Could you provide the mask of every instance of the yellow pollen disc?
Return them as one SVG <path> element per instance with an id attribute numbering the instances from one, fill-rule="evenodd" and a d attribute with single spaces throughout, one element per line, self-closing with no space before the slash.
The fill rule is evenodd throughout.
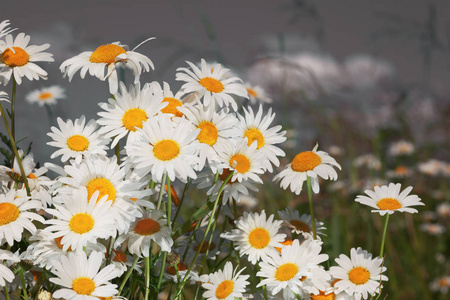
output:
<path id="1" fill-rule="evenodd" d="M 92 293 L 95 289 L 95 283 L 92 279 L 85 277 L 80 277 L 75 279 L 72 283 L 72 289 L 77 293 L 83 295 L 91 295 Z"/>
<path id="2" fill-rule="evenodd" d="M 245 132 L 244 137 L 247 137 L 248 141 L 248 146 L 249 146 L 255 141 L 257 141 L 257 149 L 259 149 L 265 145 L 265 141 L 264 137 L 261 132 L 261 131 L 255 128 L 251 128 L 253 129 L 249 129 Z"/>
<path id="3" fill-rule="evenodd" d="M 197 128 L 202 129 L 197 137 L 200 143 L 204 143 L 209 145 L 211 146 L 215 144 L 218 138 L 218 130 L 216 126 L 211 122 L 207 121 L 202 121 L 197 127 Z"/>
<path id="4" fill-rule="evenodd" d="M 294 171 L 299 172 L 304 172 L 313 170 L 313 169 L 321 163 L 321 160 L 320 156 L 315 153 L 311 151 L 305 151 L 307 152 L 302 152 L 296 155 L 292 161 L 291 167 Z"/>
<path id="5" fill-rule="evenodd" d="M 10 67 L 17 67 L 22 66 L 28 63 L 29 59 L 29 55 L 26 51 L 19 47 L 11 47 L 14 49 L 15 53 L 10 49 L 8 48 L 1 54 L 1 58 L 2 62 Z"/>
<path id="6" fill-rule="evenodd" d="M 125 53 L 126 53 L 125 49 L 117 45 L 113 44 L 106 44 L 108 45 L 103 45 L 99 47 L 91 54 L 90 58 L 90 62 L 95 63 L 103 63 L 110 64 L 115 62 L 115 58 L 119 55 Z"/>
<path id="7" fill-rule="evenodd" d="M 301 221 L 297 220 L 293 220 L 289 221 L 291 225 L 293 225 L 296 229 L 301 231 L 304 232 L 310 232 L 310 227 L 308 225 Z"/>
<path id="8" fill-rule="evenodd" d="M 88 199 L 90 199 L 95 192 L 99 190 L 99 197 L 98 195 L 97 202 L 103 197 L 103 196 L 108 195 L 108 200 L 114 201 L 116 197 L 116 191 L 111 181 L 105 178 L 94 178 L 88 183 L 86 187 L 88 192 Z"/>
<path id="9" fill-rule="evenodd" d="M 233 167 L 236 171 L 240 173 L 245 173 L 249 171 L 250 169 L 250 160 L 245 155 L 241 154 L 236 154 L 234 155 L 233 155 L 229 162 L 231 167 Z M 236 166 L 232 166 L 236 163 Z"/>
<path id="10" fill-rule="evenodd" d="M 2 202 L 4 203 L 0 203 L 0 226 L 8 224 L 16 220 L 19 216 L 20 212 L 16 205 L 13 204 L 8 202 Z"/>
<path id="11" fill-rule="evenodd" d="M 155 233 L 160 231 L 160 224 L 156 221 L 150 218 L 145 219 L 141 220 L 136 224 L 134 231 L 138 234 L 141 235 L 151 235 Z"/>
<path id="12" fill-rule="evenodd" d="M 382 199 L 377 202 L 377 206 L 382 210 L 393 210 L 401 208 L 402 206 L 399 201 L 393 198 L 386 198 Z"/>
<path id="13" fill-rule="evenodd" d="M 348 275 L 351 282 L 357 285 L 365 284 L 370 278 L 370 273 L 366 268 L 360 267 L 356 267 L 349 271 Z"/>
<path id="14" fill-rule="evenodd" d="M 409 169 L 405 166 L 400 166 L 396 167 L 394 171 L 396 174 L 400 174 L 402 175 L 407 174 L 408 170 Z"/>
<path id="15" fill-rule="evenodd" d="M 94 226 L 94 219 L 89 214 L 85 213 L 79 213 L 77 214 L 76 214 L 70 219 L 69 224 L 70 229 L 74 232 L 79 234 L 83 234 L 89 232 Z"/>
<path id="16" fill-rule="evenodd" d="M 178 143 L 172 140 L 161 140 L 155 144 L 153 150 L 154 156 L 158 159 L 163 161 L 167 161 L 171 160 L 175 158 L 179 155 L 180 151 L 180 147 L 179 147 Z"/>
<path id="17" fill-rule="evenodd" d="M 168 105 L 161 110 L 162 113 L 165 113 L 172 114 L 177 117 L 182 117 L 183 115 L 184 114 L 179 111 L 178 111 L 177 107 L 182 106 L 182 102 L 179 100 L 175 98 L 167 97 L 165 97 L 162 102 L 168 102 Z"/>
<path id="18" fill-rule="evenodd" d="M 32 173 L 31 173 L 26 177 L 30 179 L 35 179 L 36 181 L 37 177 Z"/>
<path id="19" fill-rule="evenodd" d="M 127 258 L 125 253 L 120 251 L 114 250 L 113 248 L 113 252 L 115 253 L 114 260 L 113 258 L 114 261 L 126 263 L 127 262 Z"/>
<path id="20" fill-rule="evenodd" d="M 39 96 L 40 101 L 41 100 L 45 100 L 51 98 L 52 96 L 52 94 L 48 92 L 43 92 L 45 93 L 41 93 Z"/>
<path id="21" fill-rule="evenodd" d="M 256 228 L 251 231 L 248 237 L 248 240 L 251 246 L 258 249 L 262 249 L 266 247 L 270 242 L 270 237 L 269 233 L 266 229 L 262 228 Z"/>
<path id="22" fill-rule="evenodd" d="M 254 90 L 250 88 L 246 88 L 247 91 L 250 96 L 257 97 L 258 95 L 258 93 Z"/>
<path id="23" fill-rule="evenodd" d="M 67 139 L 67 144 L 69 148 L 70 149 L 74 151 L 81 152 L 86 150 L 87 148 L 88 150 L 89 143 L 88 139 L 86 137 L 79 135 L 73 135 Z"/>
<path id="24" fill-rule="evenodd" d="M 55 238 L 55 242 L 56 244 L 59 249 L 63 249 L 63 244 L 62 246 L 61 241 L 63 237 L 62 235 L 61 237 Z M 70 247 L 66 250 L 68 251 L 72 251 L 71 247 Z"/>
<path id="25" fill-rule="evenodd" d="M 177 264 L 178 271 L 184 271 L 188 269 L 188 265 L 183 262 L 181 262 Z M 174 266 L 169 266 L 166 270 L 168 274 L 172 275 L 176 275 L 176 270 Z"/>
<path id="26" fill-rule="evenodd" d="M 332 292 L 328 294 L 324 295 L 326 294 L 322 291 L 321 292 L 320 290 L 318 295 L 311 295 L 311 300 L 334 300 L 335 298 L 335 294 Z"/>
<path id="27" fill-rule="evenodd" d="M 224 299 L 230 295 L 233 291 L 234 287 L 234 282 L 230 280 L 226 280 L 222 282 L 218 285 L 218 286 L 215 293 L 218 300 L 219 299 Z"/>
<path id="28" fill-rule="evenodd" d="M 291 246 L 293 244 L 293 240 L 288 238 L 286 238 L 284 242 L 281 242 L 282 245 L 287 246 Z M 280 254 L 282 249 L 281 247 L 275 247 L 276 251 L 277 250 Z"/>
<path id="29" fill-rule="evenodd" d="M 291 263 L 287 263 L 278 267 L 275 274 L 275 278 L 279 281 L 287 281 L 291 279 L 296 275 L 298 271 L 298 266 L 295 264 Z"/>
<path id="30" fill-rule="evenodd" d="M 219 80 L 209 77 L 205 77 L 201 79 L 200 78 L 199 83 L 210 92 L 215 93 L 219 93 L 223 91 L 224 90 L 224 86 L 223 85 Z"/>
<path id="31" fill-rule="evenodd" d="M 147 121 L 148 117 L 145 111 L 139 108 L 132 108 L 127 110 L 124 114 L 122 118 L 122 121 L 123 125 L 127 130 L 135 132 L 137 129 L 134 127 L 142 128 L 143 126 L 143 122 Z"/>
<path id="32" fill-rule="evenodd" d="M 207 250 L 211 251 L 212 250 L 215 248 L 215 244 L 213 243 L 210 244 L 208 248 L 208 243 L 205 241 L 202 245 L 201 250 L 200 248 L 200 253 L 206 253 Z M 198 243 L 195 247 L 195 250 L 196 252 L 199 248 L 200 243 L 199 245 Z"/>

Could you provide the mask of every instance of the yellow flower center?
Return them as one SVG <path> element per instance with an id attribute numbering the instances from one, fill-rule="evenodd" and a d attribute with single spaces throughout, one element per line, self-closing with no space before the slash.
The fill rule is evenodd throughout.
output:
<path id="1" fill-rule="evenodd" d="M 356 267 L 349 271 L 348 275 L 351 282 L 357 285 L 365 284 L 370 278 L 370 273 L 366 268 L 360 267 Z"/>
<path id="2" fill-rule="evenodd" d="M 259 149 L 265 145 L 265 141 L 264 137 L 259 129 L 254 128 L 250 128 L 252 129 L 249 129 L 245 132 L 244 137 L 247 137 L 248 141 L 248 146 L 249 146 L 255 141 L 257 141 L 257 149 Z"/>
<path id="3" fill-rule="evenodd" d="M 296 275 L 298 271 L 298 266 L 295 264 L 291 263 L 287 263 L 278 267 L 275 274 L 275 278 L 279 281 L 287 281 L 291 279 Z"/>
<path id="4" fill-rule="evenodd" d="M 297 220 L 293 220 L 289 221 L 291 225 L 293 225 L 296 229 L 301 231 L 304 232 L 310 232 L 310 227 L 305 223 L 301 221 Z"/>
<path id="5" fill-rule="evenodd" d="M 95 178 L 90 181 L 89 182 L 86 187 L 88 192 L 88 199 L 90 199 L 95 192 L 99 190 L 99 195 L 96 201 L 100 200 L 103 196 L 108 195 L 108 200 L 114 201 L 116 197 L 116 191 L 111 181 L 105 178 Z"/>
<path id="6" fill-rule="evenodd" d="M 282 245 L 287 246 L 292 246 L 293 242 L 293 240 L 288 238 L 286 238 L 285 241 L 281 242 Z M 276 251 L 277 250 L 280 254 L 282 249 L 281 247 L 275 247 Z"/>
<path id="7" fill-rule="evenodd" d="M 16 205 L 13 204 L 8 202 L 2 202 L 4 203 L 0 203 L 0 226 L 8 224 L 16 220 L 19 216 L 20 212 Z"/>
<path id="8" fill-rule="evenodd" d="M 126 263 L 127 261 L 127 257 L 125 253 L 120 251 L 116 250 L 113 249 L 113 251 L 115 255 L 113 260 L 119 262 Z"/>
<path id="9" fill-rule="evenodd" d="M 224 299 L 230 295 L 233 291 L 234 287 L 234 282 L 230 280 L 226 280 L 222 282 L 218 285 L 218 286 L 215 293 L 218 300 L 219 299 Z"/>
<path id="10" fill-rule="evenodd" d="M 224 86 L 223 85 L 219 80 L 209 77 L 205 77 L 201 79 L 200 78 L 199 82 L 202 86 L 210 92 L 215 93 L 219 93 L 223 91 L 224 90 Z"/>
<path id="11" fill-rule="evenodd" d="M 37 180 L 37 177 L 32 173 L 30 173 L 27 177 L 27 178 Z"/>
<path id="12" fill-rule="evenodd" d="M 217 128 L 212 122 L 208 121 L 202 121 L 197 127 L 201 130 L 197 138 L 198 139 L 200 143 L 204 143 L 209 145 L 211 146 L 215 144 L 218 138 L 218 130 Z"/>
<path id="13" fill-rule="evenodd" d="M 162 102 L 168 102 L 168 105 L 161 110 L 162 113 L 172 114 L 177 117 L 182 117 L 183 115 L 184 114 L 179 111 L 178 111 L 177 107 L 182 106 L 182 102 L 179 100 L 175 98 L 167 97 L 165 97 Z"/>
<path id="14" fill-rule="evenodd" d="M 377 202 L 377 206 L 382 210 L 394 210 L 398 209 L 402 207 L 401 203 L 397 200 L 393 198 L 385 198 L 383 199 L 382 199 Z"/>
<path id="15" fill-rule="evenodd" d="M 80 277 L 75 279 L 72 283 L 72 289 L 77 293 L 83 295 L 91 295 L 92 293 L 95 289 L 95 283 L 92 279 L 85 277 Z"/>
<path id="16" fill-rule="evenodd" d="M 115 58 L 119 55 L 125 53 L 126 53 L 125 49 L 117 45 L 113 44 L 107 44 L 99 47 L 92 53 L 89 60 L 93 63 L 103 63 L 110 64 L 115 62 Z"/>
<path id="17" fill-rule="evenodd" d="M 52 94 L 48 92 L 43 92 L 45 93 L 41 93 L 39 96 L 39 99 L 42 100 L 46 100 L 52 97 Z"/>
<path id="18" fill-rule="evenodd" d="M 335 294 L 332 292 L 328 294 L 324 295 L 326 294 L 322 291 L 321 292 L 320 290 L 318 295 L 311 295 L 311 300 L 334 300 L 335 298 Z"/>
<path id="19" fill-rule="evenodd" d="M 406 175 L 408 172 L 408 168 L 405 166 L 399 166 L 395 168 L 394 172 L 397 174 L 402 175 Z"/>
<path id="20" fill-rule="evenodd" d="M 179 155 L 180 151 L 180 148 L 177 142 L 167 139 L 169 140 L 162 140 L 156 143 L 153 149 L 154 156 L 158 159 L 163 161 L 167 161 L 171 160 L 175 158 Z"/>
<path id="21" fill-rule="evenodd" d="M 139 108 L 132 108 L 127 110 L 124 114 L 122 118 L 122 121 L 123 125 L 127 130 L 135 132 L 137 129 L 134 127 L 142 128 L 143 126 L 143 122 L 147 121 L 148 117 L 145 111 Z"/>
<path id="22" fill-rule="evenodd" d="M 24 65 L 28 63 L 29 59 L 29 55 L 26 51 L 19 47 L 11 47 L 14 49 L 15 53 L 9 48 L 8 48 L 1 54 L 1 58 L 2 62 L 10 67 L 19 67 Z"/>
<path id="23" fill-rule="evenodd" d="M 255 90 L 250 88 L 246 88 L 247 91 L 250 96 L 257 97 L 258 95 L 258 94 Z"/>
<path id="24" fill-rule="evenodd" d="M 89 232 L 94 226 L 94 219 L 89 214 L 85 213 L 79 213 L 77 214 L 76 214 L 70 219 L 69 224 L 70 229 L 74 232 L 79 234 L 83 234 Z"/>
<path id="25" fill-rule="evenodd" d="M 55 238 L 55 242 L 57 246 L 59 249 L 63 249 L 63 244 L 62 246 L 61 241 L 63 237 L 62 235 L 61 237 Z M 72 248 L 70 247 L 66 250 L 68 251 L 72 251 Z"/>
<path id="26" fill-rule="evenodd" d="M 155 233 L 160 231 L 160 224 L 156 221 L 150 218 L 145 219 L 141 220 L 136 224 L 134 231 L 138 234 L 141 235 L 151 235 Z"/>
<path id="27" fill-rule="evenodd" d="M 270 242 L 270 235 L 269 233 L 266 229 L 262 228 L 256 228 L 251 231 L 248 237 L 248 240 L 251 246 L 258 249 L 262 249 L 266 247 Z"/>
<path id="28" fill-rule="evenodd" d="M 240 173 L 245 173 L 249 171 L 251 166 L 250 161 L 245 155 L 241 154 L 236 154 L 232 156 L 229 162 L 230 166 L 235 170 Z M 234 166 L 232 165 L 237 164 Z"/>
<path id="29" fill-rule="evenodd" d="M 213 243 L 209 244 L 209 248 L 208 246 L 208 242 L 205 241 L 202 245 L 201 249 L 200 247 L 200 252 L 198 253 L 206 253 L 207 250 L 211 251 L 212 250 L 215 248 L 215 244 Z M 195 251 L 197 251 L 199 248 L 200 244 L 197 244 L 195 247 Z"/>
<path id="30" fill-rule="evenodd" d="M 89 143 L 88 139 L 86 137 L 79 135 L 73 135 L 67 139 L 67 144 L 69 148 L 70 149 L 74 151 L 81 152 L 86 150 L 87 148 L 88 150 Z"/>
<path id="31" fill-rule="evenodd" d="M 292 161 L 291 167 L 294 171 L 299 172 L 304 172 L 312 170 L 321 163 L 321 159 L 320 156 L 315 153 L 311 151 L 306 151 L 300 153 L 296 155 Z"/>

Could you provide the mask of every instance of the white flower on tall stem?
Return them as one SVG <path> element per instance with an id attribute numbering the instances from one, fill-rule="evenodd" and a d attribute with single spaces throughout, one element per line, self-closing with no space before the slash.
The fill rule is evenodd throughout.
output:
<path id="1" fill-rule="evenodd" d="M 65 89 L 57 85 L 52 86 L 34 90 L 30 92 L 26 95 L 26 101 L 31 104 L 36 103 L 41 107 L 45 105 L 55 105 L 57 102 L 57 100 L 66 98 Z"/>
<path id="2" fill-rule="evenodd" d="M 283 220 L 283 224 L 287 226 L 294 232 L 298 234 L 302 234 L 304 238 L 309 238 L 312 234 L 312 220 L 310 215 L 304 214 L 300 215 L 298 210 L 293 210 L 289 207 L 282 211 L 278 211 L 279 217 Z M 327 229 L 322 225 L 325 223 L 317 221 L 316 219 L 315 223 L 317 227 L 316 232 L 317 235 L 326 235 L 322 231 Z"/>

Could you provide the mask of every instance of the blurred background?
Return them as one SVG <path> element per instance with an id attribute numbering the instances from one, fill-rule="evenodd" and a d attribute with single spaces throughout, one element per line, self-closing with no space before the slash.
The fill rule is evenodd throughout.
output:
<path id="1" fill-rule="evenodd" d="M 272 106 L 277 113 L 277 122 L 287 130 L 288 140 L 283 146 L 287 154 L 282 166 L 289 162 L 297 152 L 311 149 L 317 142 L 343 166 L 339 181 L 327 184 L 317 198 L 318 219 L 325 222 L 329 234 L 324 244 L 332 259 L 354 247 L 360 246 L 377 254 L 382 220 L 354 202 L 355 196 L 376 184 L 395 182 L 411 185 L 426 205 L 418 215 L 399 214 L 392 218 L 387 243 L 389 278 L 387 285 L 389 299 L 446 299 L 450 284 L 449 247 L 450 241 L 448 232 L 450 205 L 448 186 L 450 174 L 450 19 L 450 0 L 386 0 L 372 1 L 350 0 L 277 0 L 111 1 L 27 1 L 9 1 L 7 9 L 2 9 L 0 20 L 9 19 L 13 27 L 32 36 L 30 44 L 52 44 L 47 51 L 54 54 L 55 64 L 40 64 L 49 74 L 47 81 L 26 81 L 17 88 L 17 135 L 22 147 L 33 141 L 32 152 L 42 165 L 54 150 L 45 144 L 51 140 L 46 134 L 57 117 L 75 119 L 84 114 L 88 119 L 97 118 L 98 102 L 105 102 L 109 96 L 107 83 L 89 76 L 82 80 L 77 73 L 71 83 L 60 75 L 59 66 L 63 61 L 84 51 L 93 51 L 100 45 L 117 41 L 129 45 L 131 49 L 150 36 L 157 38 L 139 47 L 137 51 L 150 57 L 155 65 L 155 71 L 142 75 L 141 81 L 168 81 L 174 92 L 182 85 L 175 80 L 176 68 L 186 66 L 185 61 L 199 62 L 201 58 L 224 64 L 245 81 L 263 88 L 272 100 Z M 255 195 L 258 201 L 252 209 L 266 209 L 272 213 L 282 208 L 272 199 L 282 199 L 283 205 L 308 210 L 305 195 L 297 197 L 269 183 L 266 192 Z M 51 108 L 53 119 L 49 120 L 45 108 L 25 102 L 25 95 L 32 90 L 52 85 L 60 85 L 66 89 L 67 98 Z M 124 73 L 126 82 L 131 83 L 131 73 Z"/>

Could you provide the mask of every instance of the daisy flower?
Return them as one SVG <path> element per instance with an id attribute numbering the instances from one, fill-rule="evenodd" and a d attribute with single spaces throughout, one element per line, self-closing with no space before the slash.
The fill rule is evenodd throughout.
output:
<path id="1" fill-rule="evenodd" d="M 282 127 L 279 125 L 269 128 L 275 117 L 275 113 L 272 114 L 272 109 L 270 108 L 266 115 L 263 118 L 263 109 L 261 104 L 258 111 L 255 115 L 251 107 L 247 109 L 243 108 L 245 116 L 238 115 L 240 121 L 238 127 L 243 137 L 247 138 L 249 146 L 256 141 L 258 151 L 262 152 L 266 158 L 264 162 L 264 168 L 271 172 L 273 171 L 272 164 L 278 167 L 279 163 L 277 156 L 285 157 L 285 152 L 274 145 L 284 142 L 286 139 L 285 135 L 286 131 L 280 131 Z"/>
<path id="2" fill-rule="evenodd" d="M 278 220 L 273 221 L 274 215 L 271 215 L 267 220 L 265 211 L 263 210 L 261 214 L 244 212 L 244 215 L 235 222 L 236 228 L 229 232 L 221 234 L 221 238 L 227 239 L 235 242 L 236 251 L 238 249 L 241 256 L 248 255 L 248 259 L 252 264 L 256 264 L 260 259 L 265 260 L 272 253 L 278 254 L 275 247 L 282 247 L 281 241 L 282 243 L 287 235 L 278 233 L 282 222 Z"/>
<path id="3" fill-rule="evenodd" d="M 329 259 L 327 254 L 320 254 L 321 248 L 321 244 L 312 240 L 306 241 L 300 245 L 299 240 L 294 240 L 291 246 L 286 246 L 281 249 L 281 254 L 276 253 L 270 256 L 265 260 L 260 263 L 261 270 L 256 275 L 264 278 L 257 286 L 258 287 L 265 285 L 270 292 L 274 295 L 283 290 L 284 299 L 296 299 L 294 294 L 303 294 L 302 290 L 304 286 L 304 281 L 307 276 L 312 276 L 314 270 L 321 269 L 319 264 Z M 312 281 L 318 288 L 325 289 L 325 281 L 330 279 L 330 277 L 324 270 Z"/>
<path id="4" fill-rule="evenodd" d="M 100 270 L 104 258 L 104 254 L 100 252 L 92 252 L 88 258 L 83 251 L 73 253 L 69 253 L 67 257 L 63 256 L 60 261 L 53 261 L 54 267 L 52 271 L 57 277 L 49 280 L 62 288 L 53 293 L 53 298 L 63 298 L 69 300 L 97 300 L 101 297 L 110 297 L 117 294 L 117 285 L 109 282 L 120 275 L 120 271 L 113 265 L 106 266 Z"/>
<path id="5" fill-rule="evenodd" d="M 60 86 L 56 85 L 53 85 L 53 86 L 41 88 L 41 89 L 34 90 L 30 92 L 26 95 L 26 99 L 30 104 L 37 103 L 41 108 L 45 105 L 52 105 L 56 104 L 58 99 L 62 99 L 66 98 L 65 91 L 65 89 Z"/>
<path id="6" fill-rule="evenodd" d="M 326 179 L 337 180 L 337 174 L 333 167 L 333 166 L 341 170 L 341 166 L 333 158 L 323 151 L 317 151 L 318 145 L 317 143 L 312 151 L 307 151 L 299 153 L 295 156 L 291 163 L 286 166 L 285 169 L 275 176 L 273 180 L 276 181 L 281 180 L 280 184 L 283 189 L 287 189 L 290 185 L 290 190 L 296 194 L 299 195 L 302 189 L 303 183 L 309 176 L 311 179 L 311 185 L 313 192 L 317 194 L 319 191 L 319 177 Z"/>
<path id="7" fill-rule="evenodd" d="M 22 240 L 22 234 L 25 228 L 33 235 L 36 231 L 36 227 L 33 223 L 34 220 L 44 223 L 45 222 L 44 218 L 36 213 L 29 211 L 32 210 L 38 210 L 42 209 L 41 201 L 36 200 L 32 200 L 20 191 L 10 190 L 5 193 L 0 193 L 0 244 L 2 244 L 6 241 L 10 246 L 14 246 L 14 241 L 18 242 Z"/>
<path id="8" fill-rule="evenodd" d="M 75 251 L 82 251 L 88 242 L 95 243 L 99 237 L 105 239 L 115 234 L 115 231 L 110 229 L 115 228 L 114 220 L 109 211 L 111 205 L 111 201 L 107 201 L 107 196 L 99 197 L 99 192 L 95 192 L 92 196 L 88 198 L 88 192 L 86 188 L 81 188 L 69 196 L 64 198 L 64 205 L 54 203 L 55 209 L 47 209 L 46 212 L 56 217 L 46 221 L 47 226 L 44 230 L 54 233 L 49 238 L 54 238 L 63 237 L 60 242 L 64 251 L 70 248 Z"/>
<path id="9" fill-rule="evenodd" d="M 231 105 L 234 111 L 237 111 L 237 105 L 231 94 L 247 98 L 249 97 L 244 85 L 239 82 L 243 81 L 237 77 L 228 77 L 226 76 L 230 69 L 223 68 L 220 63 L 208 68 L 204 59 L 201 59 L 201 69 L 192 63 L 187 61 L 187 64 L 192 68 L 190 69 L 183 67 L 177 69 L 176 80 L 187 82 L 180 88 L 184 93 L 188 94 L 193 92 L 197 94 L 199 98 L 203 97 L 204 105 L 208 106 L 212 105 L 214 108 L 216 103 L 221 107 Z"/>
<path id="10" fill-rule="evenodd" d="M 161 182 L 163 177 L 167 173 L 172 182 L 177 178 L 185 182 L 188 177 L 195 179 L 196 175 L 193 167 L 198 164 L 198 158 L 197 154 L 198 146 L 198 141 L 196 140 L 199 130 L 192 130 L 191 123 L 183 118 L 178 124 L 174 124 L 168 115 L 162 114 L 150 119 L 148 122 L 143 124 L 143 128 L 138 130 L 142 133 L 140 141 L 132 142 L 125 147 L 128 156 L 127 158 L 134 166 L 136 174 L 140 176 L 144 176 L 150 173 L 154 182 Z"/>
<path id="11" fill-rule="evenodd" d="M 435 279 L 431 282 L 429 286 L 431 291 L 436 292 L 438 292 L 442 294 L 447 294 L 450 289 L 450 276 L 443 276 Z"/>
<path id="12" fill-rule="evenodd" d="M 358 195 L 355 201 L 374 208 L 376 208 L 370 212 L 378 212 L 382 216 L 386 214 L 393 214 L 395 211 L 413 213 L 417 213 L 418 211 L 410 206 L 425 205 L 417 195 L 408 195 L 412 189 L 411 185 L 400 193 L 401 185 L 400 183 L 397 184 L 391 183 L 388 186 L 384 185 L 380 187 L 375 185 L 374 190 L 365 190 L 365 193 L 369 196 L 362 195 Z"/>
<path id="13" fill-rule="evenodd" d="M 298 210 L 293 211 L 292 209 L 288 207 L 283 211 L 278 211 L 279 217 L 283 220 L 283 224 L 289 227 L 291 231 L 304 236 L 305 239 L 311 236 L 312 228 L 312 223 L 310 215 L 304 214 L 301 217 Z M 327 229 L 323 226 L 324 222 L 319 222 L 316 218 L 316 234 L 326 235 L 322 231 Z"/>
<path id="14" fill-rule="evenodd" d="M 128 50 L 128 46 L 124 45 L 119 42 L 115 42 L 113 43 L 99 46 L 95 51 L 86 51 L 63 62 L 60 67 L 60 70 L 64 75 L 69 77 L 70 82 L 75 74 L 79 69 L 81 78 L 84 78 L 88 70 L 90 75 L 98 78 L 103 81 L 108 79 L 109 85 L 109 90 L 111 94 L 115 94 L 118 89 L 118 75 L 116 69 L 116 65 L 122 66 L 124 65 L 131 68 L 135 77 L 135 83 L 137 83 L 140 75 L 144 70 L 147 72 L 151 69 L 155 69 L 151 60 L 147 57 L 134 51 L 140 44 L 131 51 Z M 105 75 L 105 70 L 107 71 Z"/>
<path id="15" fill-rule="evenodd" d="M 385 275 L 381 274 L 387 269 L 383 265 L 383 259 L 378 257 L 372 259 L 372 255 L 359 247 L 356 249 L 352 247 L 350 254 L 350 258 L 342 253 L 338 258 L 334 259 L 339 266 L 335 266 L 331 267 L 329 272 L 334 278 L 340 280 L 333 285 L 338 289 L 339 292 L 344 291 L 349 295 L 353 295 L 356 300 L 367 299 L 368 297 L 380 292 L 382 286 L 380 281 L 387 281 L 388 279 Z"/>
<path id="16" fill-rule="evenodd" d="M 249 100 L 252 105 L 258 103 L 270 103 L 274 102 L 272 100 L 263 89 L 263 88 L 257 85 L 253 85 L 247 82 L 245 85 L 247 92 L 248 92 Z"/>
<path id="17" fill-rule="evenodd" d="M 8 27 L 10 25 L 9 20 L 5 20 L 0 23 L 0 38 L 1 38 L 6 35 L 12 32 L 18 28 L 12 29 Z"/>
<path id="18" fill-rule="evenodd" d="M 241 275 L 242 271 L 246 268 L 237 271 L 237 267 L 234 271 L 233 266 L 231 262 L 227 262 L 224 267 L 223 271 L 221 270 L 211 274 L 204 276 L 203 274 L 200 278 L 202 282 L 202 287 L 206 290 L 202 296 L 209 300 L 233 300 L 236 298 L 242 298 L 244 292 L 245 294 L 246 286 L 250 283 L 246 280 L 251 276 L 247 275 Z"/>
<path id="19" fill-rule="evenodd" d="M 50 44 L 46 44 L 39 46 L 31 45 L 33 46 L 27 46 L 31 37 L 20 32 L 14 41 L 12 35 L 8 34 L 5 39 L 5 41 L 0 40 L 0 56 L 1 60 L 0 65 L 0 81 L 6 86 L 13 75 L 15 80 L 19 86 L 22 82 L 22 77 L 26 77 L 30 80 L 42 78 L 43 79 L 47 79 L 47 72 L 34 63 L 44 61 L 49 62 L 53 62 L 52 54 L 46 52 L 42 52 L 50 47 Z"/>
<path id="20" fill-rule="evenodd" d="M 166 106 L 161 109 L 161 112 L 165 114 L 170 114 L 176 117 L 182 117 L 183 113 L 178 109 L 183 107 L 184 105 L 185 99 L 181 99 L 183 92 L 179 91 L 174 95 L 170 88 L 170 86 L 167 82 L 163 82 L 163 87 L 162 89 L 159 83 L 155 81 L 151 83 L 154 84 L 155 88 L 161 90 L 162 92 L 163 97 L 161 101 L 162 101 L 162 103 L 166 105 Z"/>
<path id="21" fill-rule="evenodd" d="M 46 134 L 54 140 L 46 144 L 58 148 L 51 156 L 52 159 L 62 155 L 61 161 L 65 162 L 71 158 L 74 158 L 77 163 L 81 163 L 82 158 L 88 157 L 94 154 L 106 155 L 106 145 L 109 141 L 97 131 L 98 125 L 95 120 L 90 120 L 87 124 L 84 114 L 82 117 L 73 121 L 69 119 L 65 122 L 60 118 L 56 119 L 60 128 L 51 127 L 52 132 Z"/>
<path id="22" fill-rule="evenodd" d="M 101 127 L 98 132 L 108 138 L 114 137 L 111 147 L 113 149 L 121 139 L 128 135 L 128 141 L 134 141 L 138 133 L 137 128 L 142 128 L 144 123 L 159 112 L 166 104 L 161 103 L 162 92 L 155 90 L 150 84 L 145 84 L 141 91 L 139 83 L 130 87 L 128 91 L 125 85 L 121 82 L 120 87 L 120 92 L 115 95 L 114 99 L 110 98 L 107 103 L 99 103 L 99 105 L 104 111 L 97 113 L 101 118 L 96 121 Z"/>
<path id="23" fill-rule="evenodd" d="M 9 251 L 0 249 L 0 287 L 4 287 L 6 285 L 6 281 L 11 283 L 15 277 L 14 273 L 8 267 L 3 264 L 5 260 L 6 261 L 15 262 L 19 262 L 20 260 L 18 256 Z"/>
<path id="24" fill-rule="evenodd" d="M 389 154 L 393 156 L 411 155 L 414 151 L 414 146 L 413 144 L 409 142 L 404 140 L 401 140 L 394 143 L 390 144 L 388 151 Z"/>

